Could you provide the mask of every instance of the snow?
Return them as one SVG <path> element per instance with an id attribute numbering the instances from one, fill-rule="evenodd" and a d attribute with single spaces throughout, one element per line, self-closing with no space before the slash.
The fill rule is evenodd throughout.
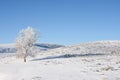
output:
<path id="1" fill-rule="evenodd" d="M 92 54 L 88 52 L 88 53 L 80 55 L 81 53 L 80 51 L 83 51 L 85 50 L 85 48 L 87 45 L 91 47 L 90 44 L 82 44 L 78 45 L 69 47 L 64 47 L 56 49 L 45 51 L 41 52 L 34 57 L 35 58 L 28 57 L 26 63 L 24 63 L 22 59 L 17 59 L 14 55 L 10 56 L 0 57 L 0 80 L 120 80 L 120 55 L 114 54 L 96 55 L 99 53 L 94 54 L 94 53 Z M 109 46 L 114 45 L 114 46 L 111 46 L 115 49 L 114 47 L 116 43 L 117 47 L 119 42 L 115 43 L 113 41 L 112 44 L 108 45 L 109 44 L 105 42 L 104 41 L 104 45 L 105 45 Z M 68 52 L 70 52 L 71 50 L 71 54 L 66 56 L 67 51 Z M 101 49 L 101 47 L 97 48 L 95 49 Z M 95 42 L 95 45 L 101 42 L 96 42 L 98 43 L 96 44 Z M 78 50 L 78 51 L 75 52 L 75 50 Z M 85 46 L 80 46 L 82 45 L 84 45 Z M 103 44 L 103 41 L 101 43 Z M 79 46 L 80 48 L 80 50 L 79 50 Z M 66 53 L 65 52 L 63 51 L 66 51 Z M 76 49 L 77 47 L 78 49 Z M 82 48 L 83 50 L 81 50 Z M 78 53 L 79 55 L 77 55 Z M 62 52 L 59 52 L 60 51 Z M 88 55 L 89 54 L 91 55 Z"/>
<path id="2" fill-rule="evenodd" d="M 82 57 L 64 58 L 66 57 L 60 58 L 56 58 L 58 57 L 51 59 L 47 58 L 45 59 L 45 57 L 49 57 L 50 55 L 49 56 L 45 55 L 40 55 L 42 56 L 38 56 L 35 58 L 28 58 L 28 60 L 25 64 L 21 59 L 17 59 L 13 56 L 14 57 L 9 57 L 1 58 L 0 61 L 0 80 L 116 80 L 120 79 L 120 56 L 110 55 L 97 56 L 87 57 Z M 52 55 L 50 56 L 54 56 L 56 55 Z M 43 57 L 44 59 L 42 59 Z M 107 69 L 108 67 L 108 71 Z"/>

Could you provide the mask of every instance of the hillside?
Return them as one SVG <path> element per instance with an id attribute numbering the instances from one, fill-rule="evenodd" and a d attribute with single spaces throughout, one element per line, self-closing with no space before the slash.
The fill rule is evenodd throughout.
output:
<path id="1" fill-rule="evenodd" d="M 115 41 L 117 40 L 113 41 L 99 41 L 86 43 L 80 44 L 69 46 L 59 48 L 51 50 L 49 50 L 46 52 L 46 51 L 42 53 L 47 53 L 58 54 L 113 54 L 115 52 L 119 52 L 120 48 L 120 41 Z"/>
<path id="2" fill-rule="evenodd" d="M 37 56 L 32 58 L 30 57 L 28 57 L 26 63 L 24 63 L 22 59 L 18 59 L 14 56 L 0 57 L 0 80 L 120 80 L 120 55 L 111 55 L 112 52 L 117 51 L 120 47 L 120 41 L 99 41 L 95 42 L 92 42 L 74 45 L 70 46 L 62 47 L 40 51 L 39 54 L 35 55 Z"/>

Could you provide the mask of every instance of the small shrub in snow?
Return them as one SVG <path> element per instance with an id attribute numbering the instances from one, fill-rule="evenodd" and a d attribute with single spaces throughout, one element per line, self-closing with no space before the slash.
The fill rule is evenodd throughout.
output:
<path id="1" fill-rule="evenodd" d="M 77 57 L 77 55 L 75 54 L 65 54 L 64 57 L 68 58 L 73 57 Z"/>
<path id="2" fill-rule="evenodd" d="M 107 67 L 100 69 L 103 71 L 109 71 L 109 70 L 113 71 L 114 69 L 114 67 L 108 66 Z"/>
<path id="3" fill-rule="evenodd" d="M 120 49 L 117 49 L 113 51 L 112 50 L 111 54 L 120 55 Z"/>

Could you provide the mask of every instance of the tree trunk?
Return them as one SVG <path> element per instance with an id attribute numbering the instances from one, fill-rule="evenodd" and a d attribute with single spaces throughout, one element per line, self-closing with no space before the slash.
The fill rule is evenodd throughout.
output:
<path id="1" fill-rule="evenodd" d="M 26 62 L 26 57 L 24 57 L 24 62 Z"/>

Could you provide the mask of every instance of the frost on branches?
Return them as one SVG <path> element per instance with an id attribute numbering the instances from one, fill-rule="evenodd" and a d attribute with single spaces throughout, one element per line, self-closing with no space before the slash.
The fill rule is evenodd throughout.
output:
<path id="1" fill-rule="evenodd" d="M 26 58 L 29 56 L 34 56 L 34 52 L 35 52 L 34 50 L 35 46 L 34 45 L 38 38 L 38 31 L 37 31 L 31 27 L 29 27 L 20 31 L 18 36 L 16 40 L 17 55 L 18 58 L 23 58 L 24 60 L 24 62 L 26 62 Z"/>

